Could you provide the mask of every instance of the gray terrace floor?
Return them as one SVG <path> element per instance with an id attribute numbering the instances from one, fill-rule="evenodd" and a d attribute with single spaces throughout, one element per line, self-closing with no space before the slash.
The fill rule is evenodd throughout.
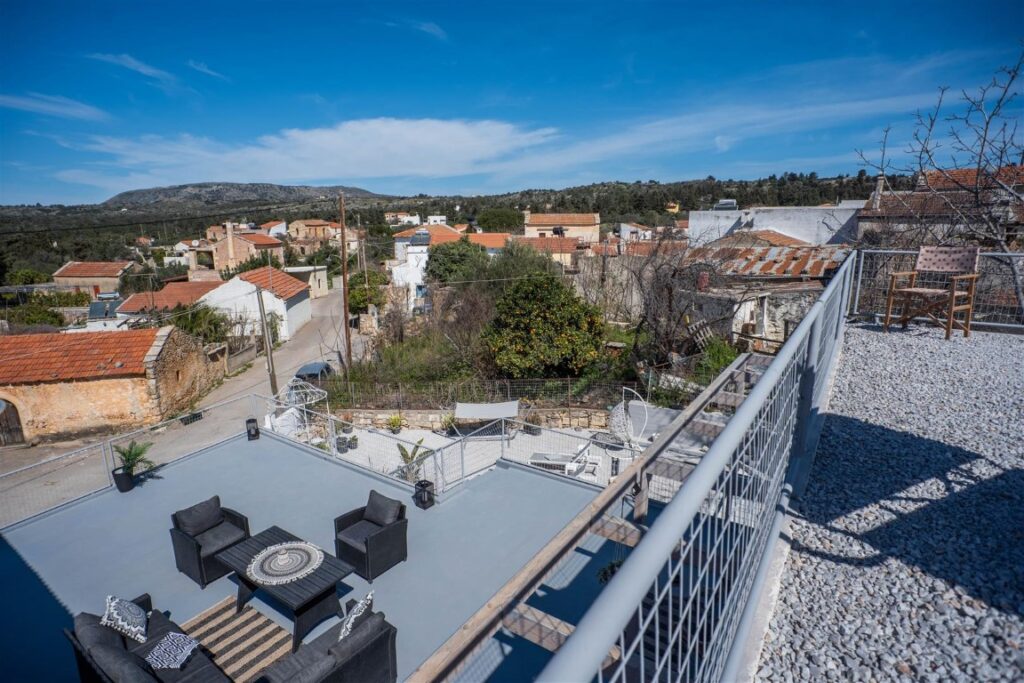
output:
<path id="1" fill-rule="evenodd" d="M 409 559 L 374 581 L 375 604 L 398 629 L 398 668 L 401 681 L 435 650 L 598 493 L 599 488 L 512 464 L 504 464 L 468 482 L 442 503 L 425 512 L 411 505 L 411 489 L 340 461 L 328 459 L 278 437 L 266 435 L 250 443 L 241 435 L 164 467 L 155 478 L 125 495 L 110 489 L 4 531 L 0 557 L 6 590 L 14 588 L 18 601 L 43 613 L 27 621 L 21 642 L 38 640 L 57 650 L 55 656 L 20 663 L 39 678 L 63 679 L 71 666 L 70 646 L 59 639 L 59 629 L 78 611 L 101 612 L 106 594 L 131 597 L 148 591 L 158 609 L 170 611 L 172 619 L 182 622 L 235 592 L 236 584 L 227 576 L 202 589 L 175 569 L 168 529 L 172 512 L 218 493 L 224 504 L 248 515 L 253 533 L 275 524 L 333 552 L 333 518 L 364 503 L 371 488 L 409 503 Z M 583 572 L 579 565 L 561 577 L 565 585 L 548 588 L 553 593 L 564 590 L 563 599 L 579 606 L 588 602 L 568 598 L 575 574 Z M 352 574 L 338 590 L 358 598 L 369 589 L 365 582 Z M 257 596 L 252 605 L 289 628 L 290 621 Z M 19 639 L 4 637 L 4 661 L 31 656 L 15 649 Z M 48 601 L 26 564 L 65 608 L 64 613 Z M 585 565 L 601 555 L 600 543 L 572 560 Z M 588 567 L 581 588 L 587 592 L 599 590 Z M 527 642 L 501 645 L 506 660 L 510 648 L 536 648 Z M 330 626 L 326 621 L 311 637 Z"/>
<path id="2" fill-rule="evenodd" d="M 849 326 L 843 351 L 807 489 L 796 505 L 798 514 L 790 528 L 791 545 L 778 600 L 761 656 L 757 681 L 876 680 L 937 681 L 1024 680 L 1024 336 L 975 332 L 967 340 L 958 333 L 946 342 L 938 329 L 917 326 L 885 333 L 877 326 Z"/>

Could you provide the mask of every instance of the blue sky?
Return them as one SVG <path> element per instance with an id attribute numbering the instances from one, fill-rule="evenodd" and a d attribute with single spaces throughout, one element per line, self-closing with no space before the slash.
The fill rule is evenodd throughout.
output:
<path id="1" fill-rule="evenodd" d="M 885 124 L 894 124 L 893 142 L 905 141 L 912 113 L 933 104 L 938 86 L 975 87 L 1015 58 L 1024 35 L 1024 2 L 707 3 L 697 7 L 681 2 L 354 3 L 350 2 L 61 2 L 0 0 L 0 29 L 5 53 L 0 71 L 0 203 L 98 202 L 122 190 L 199 181 L 353 184 L 383 193 L 486 193 L 614 180 L 677 180 L 707 176 L 749 178 L 788 171 L 857 172 L 856 149 L 875 149 Z"/>

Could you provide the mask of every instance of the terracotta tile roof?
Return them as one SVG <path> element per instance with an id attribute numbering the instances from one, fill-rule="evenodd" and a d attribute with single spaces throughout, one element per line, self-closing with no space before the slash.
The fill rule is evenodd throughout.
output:
<path id="1" fill-rule="evenodd" d="M 584 225 L 591 226 L 600 223 L 600 213 L 530 213 L 525 225 L 532 226 L 565 226 Z"/>
<path id="2" fill-rule="evenodd" d="M 272 293 L 283 300 L 287 300 L 308 289 L 308 284 L 278 269 L 268 266 L 244 272 L 238 275 L 238 277 Z"/>
<path id="3" fill-rule="evenodd" d="M 675 225 L 677 229 L 688 230 L 689 228 L 689 219 L 679 219 L 675 221 Z"/>
<path id="4" fill-rule="evenodd" d="M 825 276 L 830 271 L 837 269 L 851 252 L 849 245 L 829 245 L 825 246 L 787 247 L 717 247 L 711 246 L 694 249 L 688 252 L 683 261 L 690 263 L 708 262 L 714 264 L 723 274 L 760 278 L 786 278 L 805 277 L 816 278 Z"/>
<path id="5" fill-rule="evenodd" d="M 267 222 L 260 225 L 261 228 L 268 229 L 275 227 L 286 222 L 282 220 L 272 220 Z"/>
<path id="6" fill-rule="evenodd" d="M 129 261 L 106 262 L 88 262 L 70 261 L 54 273 L 54 277 L 100 277 L 104 278 L 119 277 L 122 272 L 132 265 Z"/>
<path id="7" fill-rule="evenodd" d="M 958 169 L 932 170 L 925 173 L 918 180 L 918 187 L 929 187 L 933 189 L 942 190 L 974 189 L 979 182 L 977 168 L 972 168 Z M 983 190 L 998 187 L 997 181 L 1013 186 L 1024 185 L 1024 166 L 1016 165 L 1011 165 L 1000 168 L 994 173 L 982 175 L 981 181 Z"/>
<path id="8" fill-rule="evenodd" d="M 280 246 L 284 243 L 277 239 L 261 233 L 235 233 L 236 237 L 243 239 L 259 247 L 273 247 Z"/>
<path id="9" fill-rule="evenodd" d="M 133 294 L 126 299 L 118 309 L 119 313 L 135 313 L 152 310 L 170 310 L 180 305 L 187 306 L 194 303 L 205 294 L 222 285 L 224 282 L 210 281 L 190 281 L 186 282 L 170 282 L 162 290 L 155 292 L 145 292 Z"/>
<path id="10" fill-rule="evenodd" d="M 684 240 L 644 240 L 627 242 L 621 247 L 622 255 L 631 256 L 649 256 L 656 253 L 663 255 L 681 252 L 687 250 L 688 242 Z M 604 256 L 602 255 L 616 256 L 620 255 L 620 239 L 613 238 L 605 242 L 591 245 L 591 249 L 595 255 Z"/>
<path id="11" fill-rule="evenodd" d="M 144 359 L 152 347 L 159 331 L 156 327 L 137 330 L 17 335 L 0 336 L 0 385 L 37 383 L 138 376 L 145 375 Z"/>
<path id="12" fill-rule="evenodd" d="M 515 241 L 529 246 L 540 252 L 552 254 L 559 254 L 574 253 L 578 250 L 582 251 L 586 249 L 587 245 L 574 238 L 552 237 L 516 237 Z"/>
<path id="13" fill-rule="evenodd" d="M 810 246 L 807 242 L 773 230 L 743 230 L 734 232 L 712 242 L 710 246 L 731 246 L 735 247 L 750 246 Z"/>
<path id="14" fill-rule="evenodd" d="M 429 232 L 431 236 L 432 243 L 435 238 L 441 235 L 454 235 L 457 240 L 461 235 L 453 228 L 449 226 L 441 224 L 432 224 L 413 227 L 394 234 L 395 239 L 410 238 L 420 230 L 425 230 Z"/>
<path id="15" fill-rule="evenodd" d="M 462 232 L 466 232 L 469 227 L 469 223 L 458 223 L 453 226 L 456 231 Z"/>
<path id="16" fill-rule="evenodd" d="M 478 244 L 488 249 L 503 249 L 511 237 L 510 233 L 472 233 L 468 235 L 470 243 Z"/>

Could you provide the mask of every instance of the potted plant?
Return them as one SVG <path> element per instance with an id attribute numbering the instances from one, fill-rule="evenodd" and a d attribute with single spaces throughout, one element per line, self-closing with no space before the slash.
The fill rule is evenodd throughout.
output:
<path id="1" fill-rule="evenodd" d="M 116 454 L 121 463 L 120 467 L 116 468 L 112 471 L 115 485 L 120 492 L 127 492 L 133 489 L 135 484 L 135 474 L 137 470 L 145 470 L 153 467 L 155 463 L 146 458 L 146 454 L 153 444 L 149 443 L 138 443 L 134 439 L 126 446 L 113 446 Z"/>
<path id="2" fill-rule="evenodd" d="M 352 433 L 353 429 L 352 421 L 353 417 L 351 412 L 346 412 L 342 414 L 342 429 L 343 433 L 348 434 Z"/>
<path id="3" fill-rule="evenodd" d="M 446 435 L 451 434 L 455 427 L 456 419 L 453 413 L 447 413 L 442 416 L 440 425 L 441 427 L 440 432 Z"/>
<path id="4" fill-rule="evenodd" d="M 394 414 L 389 417 L 386 422 L 387 428 L 394 434 L 400 433 L 402 426 L 402 417 L 398 414 Z"/>
<path id="5" fill-rule="evenodd" d="M 403 475 L 408 482 L 413 483 L 417 481 L 421 465 L 418 460 L 432 451 L 425 449 L 421 451 L 424 438 L 420 438 L 411 451 L 402 444 L 397 444 L 403 464 Z"/>
<path id="6" fill-rule="evenodd" d="M 358 445 L 358 436 L 354 435 L 348 438 L 348 448 L 351 450 L 355 450 Z"/>
<path id="7" fill-rule="evenodd" d="M 541 434 L 541 428 L 542 420 L 539 414 L 531 411 L 524 419 L 524 432 L 530 435 L 537 436 Z"/>
<path id="8" fill-rule="evenodd" d="M 343 454 L 347 452 L 349 448 L 350 443 L 350 439 L 346 437 L 342 436 L 336 436 L 335 447 L 338 454 Z"/>

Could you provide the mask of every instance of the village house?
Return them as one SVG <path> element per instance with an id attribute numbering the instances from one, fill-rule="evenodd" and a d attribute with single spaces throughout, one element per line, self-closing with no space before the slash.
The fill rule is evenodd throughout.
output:
<path id="1" fill-rule="evenodd" d="M 258 296 L 262 296 L 265 313 L 276 326 L 279 341 L 288 341 L 311 319 L 310 288 L 308 284 L 276 268 L 264 267 L 241 273 L 200 297 L 197 301 L 223 312 L 240 326 L 239 335 L 260 334 L 260 314 Z"/>
<path id="2" fill-rule="evenodd" d="M 578 239 L 557 237 L 517 237 L 512 238 L 516 243 L 528 246 L 547 256 L 557 263 L 561 264 L 567 271 L 577 270 L 578 260 L 589 254 L 590 245 Z"/>
<path id="3" fill-rule="evenodd" d="M 711 330 L 735 343 L 754 350 L 776 351 L 795 329 L 851 251 L 848 245 L 760 247 L 740 247 L 733 243 L 733 235 L 704 247 L 691 250 L 684 256 L 683 267 L 696 270 L 706 267 L 706 276 L 697 275 L 696 290 L 680 292 L 684 304 L 691 306 L 693 320 L 706 322 Z"/>
<path id="4" fill-rule="evenodd" d="M 84 322 L 64 328 L 64 332 L 72 333 L 106 331 L 122 329 L 126 319 L 117 315 L 117 309 L 124 301 L 120 298 L 95 300 L 89 304 Z"/>
<path id="5" fill-rule="evenodd" d="M 167 283 L 161 290 L 153 292 L 141 292 L 133 294 L 126 298 L 116 310 L 118 315 L 124 318 L 143 316 L 147 314 L 170 311 L 178 307 L 186 307 L 195 304 L 202 296 L 224 284 L 222 281 L 189 281 Z"/>
<path id="6" fill-rule="evenodd" d="M 326 266 L 308 265 L 304 266 L 298 266 L 286 267 L 282 270 L 293 277 L 306 283 L 309 287 L 309 295 L 311 299 L 316 299 L 327 295 L 329 291 L 329 286 Z"/>
<path id="7" fill-rule="evenodd" d="M 838 244 L 854 240 L 858 231 L 858 215 L 864 204 L 864 200 L 846 200 L 822 206 L 762 207 L 738 208 L 733 200 L 721 200 L 715 209 L 707 211 L 690 211 L 687 226 L 687 235 L 692 245 L 702 246 L 738 231 L 758 231 L 771 230 L 811 245 Z"/>
<path id="8" fill-rule="evenodd" d="M 63 438 L 120 429 L 135 429 L 186 409 L 205 394 L 222 377 L 223 365 L 209 361 L 200 341 L 171 326 L 133 330 L 0 336 L 0 400 L 10 405 L 5 412 L 7 421 L 16 419 L 26 443 L 42 439 Z"/>
<path id="9" fill-rule="evenodd" d="M 427 225 L 447 225 L 447 215 L 427 215 Z"/>
<path id="10" fill-rule="evenodd" d="M 528 210 L 523 212 L 524 216 L 524 233 L 526 237 L 550 237 L 554 236 L 578 239 L 591 243 L 600 241 L 600 213 L 569 214 L 565 213 L 534 213 Z"/>
<path id="11" fill-rule="evenodd" d="M 98 299 L 101 293 L 108 293 L 117 292 L 119 288 L 120 278 L 125 273 L 137 268 L 137 264 L 129 261 L 105 262 L 94 262 L 72 261 L 64 265 L 53 274 L 53 281 L 59 288 L 88 292 L 93 300 Z"/>
<path id="12" fill-rule="evenodd" d="M 254 257 L 262 259 L 276 258 L 279 264 L 284 264 L 284 243 L 276 238 L 256 232 L 234 233 L 230 225 L 224 238 L 212 244 L 213 266 L 214 270 L 219 271 L 226 269 L 232 269 Z"/>
<path id="13" fill-rule="evenodd" d="M 213 242 L 225 239 L 229 231 L 235 234 L 251 233 L 268 234 L 267 230 L 261 228 L 252 223 L 225 222 L 218 225 L 212 225 L 207 228 L 206 235 L 206 239 Z"/>
<path id="14" fill-rule="evenodd" d="M 276 219 L 264 223 L 259 226 L 261 232 L 270 236 L 280 238 L 288 234 L 288 225 L 286 221 Z"/>

